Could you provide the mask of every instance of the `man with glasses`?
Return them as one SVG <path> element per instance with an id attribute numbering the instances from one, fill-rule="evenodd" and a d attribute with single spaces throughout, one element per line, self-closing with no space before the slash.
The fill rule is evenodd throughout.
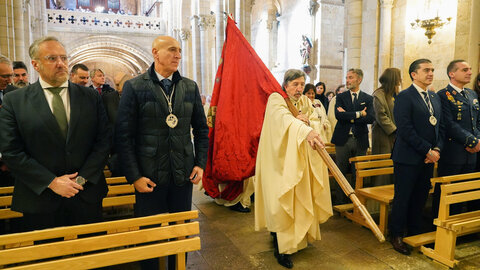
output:
<path id="1" fill-rule="evenodd" d="M 2 105 L 4 96 L 8 91 L 7 87 L 9 86 L 12 80 L 13 74 L 12 64 L 10 60 L 6 57 L 0 54 L 0 108 Z"/>
<path id="2" fill-rule="evenodd" d="M 107 187 L 103 173 L 103 169 L 111 146 L 111 131 L 100 95 L 89 88 L 68 82 L 68 60 L 64 46 L 54 37 L 43 37 L 33 42 L 29 49 L 33 67 L 39 74 L 39 80 L 35 83 L 15 91 L 5 96 L 0 114 L 0 150 L 6 163 L 15 177 L 15 185 L 11 209 L 24 214 L 23 230 L 31 230 L 101 221 L 102 211 L 102 199 L 107 195 Z"/>

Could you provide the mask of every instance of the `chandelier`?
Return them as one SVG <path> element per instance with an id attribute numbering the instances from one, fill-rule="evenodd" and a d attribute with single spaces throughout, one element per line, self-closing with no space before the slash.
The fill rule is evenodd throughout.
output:
<path id="1" fill-rule="evenodd" d="M 431 38 L 436 34 L 435 29 L 440 28 L 444 25 L 449 24 L 452 18 L 450 17 L 446 18 L 446 21 L 442 20 L 438 15 L 432 19 L 429 19 L 421 20 L 417 18 L 414 22 L 411 23 L 412 28 L 415 29 L 421 28 L 425 29 L 425 36 L 427 36 L 428 40 L 428 44 L 432 43 Z"/>

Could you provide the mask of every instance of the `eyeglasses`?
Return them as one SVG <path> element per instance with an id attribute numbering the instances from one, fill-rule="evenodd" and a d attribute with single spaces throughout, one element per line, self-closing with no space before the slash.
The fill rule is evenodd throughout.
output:
<path id="1" fill-rule="evenodd" d="M 4 79 L 9 79 L 13 77 L 13 74 L 1 74 L 0 77 Z"/>
<path id="2" fill-rule="evenodd" d="M 44 57 L 44 59 L 51 63 L 56 63 L 59 58 L 60 58 L 60 60 L 64 63 L 66 63 L 68 61 L 68 57 L 65 55 L 48 55 Z"/>

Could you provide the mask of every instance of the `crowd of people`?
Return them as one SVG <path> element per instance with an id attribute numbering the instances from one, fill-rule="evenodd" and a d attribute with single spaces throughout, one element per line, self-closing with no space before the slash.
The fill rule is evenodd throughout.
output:
<path id="1" fill-rule="evenodd" d="M 115 175 L 123 175 L 137 190 L 134 213 L 137 217 L 161 213 L 191 210 L 193 185 L 201 183 L 207 158 L 208 134 L 204 108 L 205 100 L 194 81 L 182 76 L 178 71 L 181 55 L 180 43 L 170 36 L 159 36 L 152 43 L 153 64 L 145 73 L 125 82 L 121 93 L 105 83 L 105 73 L 100 69 L 89 70 L 84 64 L 76 64 L 69 71 L 67 53 L 62 43 L 55 37 L 44 37 L 34 41 L 29 50 L 32 65 L 39 76 L 38 82 L 29 84 L 27 65 L 0 56 L 0 121 L 1 185 L 15 185 L 11 210 L 23 212 L 22 231 L 102 221 L 102 199 L 108 194 L 103 170 L 106 163 Z M 282 88 L 286 98 L 277 92 L 269 95 L 259 144 L 254 182 L 255 190 L 255 227 L 259 230 L 266 227 L 271 233 L 277 262 L 288 269 L 294 266 L 289 255 L 306 247 L 308 242 L 321 238 L 319 224 L 325 222 L 332 214 L 332 205 L 349 202 L 338 185 L 330 187 L 327 167 L 315 150 L 329 142 L 334 143 L 336 164 L 344 175 L 351 175 L 350 157 L 365 155 L 370 147 L 372 154 L 390 153 L 394 163 L 394 177 L 378 178 L 373 185 L 396 184 L 389 230 L 393 248 L 404 255 L 410 252 L 402 237 L 421 233 L 423 229 L 422 218 L 435 163 L 438 162 L 438 175 L 443 176 L 478 171 L 480 144 L 480 74 L 476 76 L 473 90 L 464 87 L 471 82 L 472 69 L 465 60 L 453 60 L 445 70 L 451 82 L 437 93 L 428 89 L 434 78 L 434 65 L 429 59 L 419 59 L 411 63 L 408 72 L 413 83 L 406 89 L 400 92 L 402 81 L 400 69 L 388 67 L 379 78 L 380 86 L 371 95 L 360 89 L 364 71 L 354 68 L 347 71 L 346 85 L 341 85 L 333 92 L 328 92 L 323 81 L 316 84 L 306 83 L 306 75 L 302 70 L 290 69 L 285 72 Z M 142 262 L 142 269 L 158 269 L 158 260 Z M 439 190 L 434 190 L 432 216 L 437 215 Z M 175 257 L 168 260 L 170 270 L 175 267 Z M 468 209 L 480 209 L 479 203 L 473 202 Z M 355 187 L 354 179 L 349 177 L 350 184 Z"/>

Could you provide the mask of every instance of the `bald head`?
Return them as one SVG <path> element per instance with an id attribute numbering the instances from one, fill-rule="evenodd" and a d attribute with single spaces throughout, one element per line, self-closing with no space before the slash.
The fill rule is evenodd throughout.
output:
<path id="1" fill-rule="evenodd" d="M 153 41 L 152 46 L 152 53 L 154 58 L 155 70 L 164 77 L 168 77 L 176 71 L 178 70 L 178 66 L 180 62 L 181 56 L 181 52 L 180 43 L 175 39 L 169 36 L 159 36 Z"/>

